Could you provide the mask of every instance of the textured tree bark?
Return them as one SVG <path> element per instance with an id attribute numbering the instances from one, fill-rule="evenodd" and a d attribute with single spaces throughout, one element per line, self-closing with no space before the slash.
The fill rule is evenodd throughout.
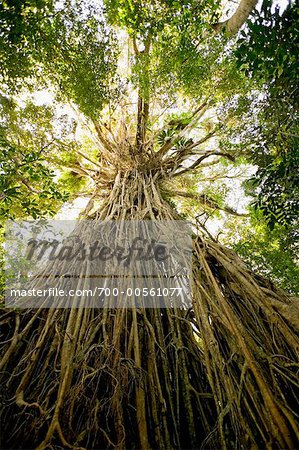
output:
<path id="1" fill-rule="evenodd" d="M 270 286 L 267 280 L 254 276 L 232 252 L 199 235 L 194 237 L 194 247 L 192 308 L 188 310 L 168 308 L 51 310 L 3 311 L 4 316 L 10 320 L 3 330 L 5 337 L 1 350 L 4 365 L 0 377 L 4 399 L 1 406 L 2 422 L 2 448 L 11 449 L 81 448 L 97 450 L 111 448 L 125 449 L 174 448 L 180 449 L 217 448 L 266 448 L 290 449 L 298 447 L 299 433 L 296 415 L 299 407 L 299 390 L 297 377 L 299 346 L 299 330 L 288 317 L 288 309 L 299 311 L 297 302 L 281 291 Z M 109 196 L 92 216 L 93 220 L 130 219 L 175 220 L 180 216 L 161 198 L 159 185 L 163 172 L 143 169 L 116 174 Z M 275 299 L 285 308 L 276 309 Z M 88 267 L 82 267 L 82 275 L 88 272 Z"/>
<path id="2" fill-rule="evenodd" d="M 291 298 L 266 280 L 251 273 L 236 255 L 212 240 L 207 239 L 193 227 L 192 306 L 177 308 L 103 308 L 3 310 L 0 319 L 3 323 L 0 346 L 1 362 L 0 378 L 2 401 L 0 406 L 3 449 L 56 449 L 66 448 L 95 450 L 104 449 L 231 449 L 246 450 L 250 448 L 292 449 L 299 446 L 298 412 L 299 408 L 298 364 L 299 348 L 299 323 L 293 318 L 299 316 L 299 300 Z M 120 144 L 110 141 L 100 124 L 95 123 L 101 150 L 101 170 L 91 201 L 101 196 L 101 207 L 93 212 L 93 203 L 86 208 L 85 216 L 95 221 L 130 220 L 175 221 L 181 217 L 162 197 L 163 184 L 180 171 L 181 164 L 190 156 L 190 147 L 177 149 L 167 142 L 155 153 L 148 152 L 148 143 L 141 140 L 137 145 L 123 133 Z M 76 264 L 81 270 L 77 288 L 89 289 L 90 266 L 80 260 Z M 55 261 L 50 268 L 55 273 L 68 273 L 69 261 Z M 89 235 L 83 222 L 79 221 L 77 231 L 83 241 L 88 243 Z M 205 111 L 205 103 L 194 112 L 194 119 Z"/>

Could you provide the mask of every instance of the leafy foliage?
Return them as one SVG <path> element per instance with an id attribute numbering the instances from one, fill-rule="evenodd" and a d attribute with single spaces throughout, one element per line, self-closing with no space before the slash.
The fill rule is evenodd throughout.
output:
<path id="1" fill-rule="evenodd" d="M 0 158 L 2 162 L 0 164 L 1 177 L 0 186 L 1 196 L 0 217 L 5 218 L 10 218 L 19 217 L 23 215 L 32 217 L 35 219 L 46 214 L 54 215 L 59 205 L 66 201 L 68 197 L 67 193 L 62 193 L 57 189 L 57 185 L 53 180 L 55 175 L 53 171 L 46 166 L 41 152 L 34 151 L 16 147 L 8 141 L 2 136 L 0 136 Z"/>
<path id="2" fill-rule="evenodd" d="M 213 0 L 199 3 L 193 0 L 183 0 L 179 1 L 171 0 L 156 1 L 158 0 L 142 1 L 110 0 L 105 0 L 109 20 L 113 23 L 126 28 L 129 33 L 137 38 L 144 38 L 150 33 L 153 37 L 170 28 L 177 27 L 177 30 L 182 32 L 182 41 L 184 38 L 184 32 L 187 26 L 191 29 L 194 24 L 197 28 L 209 26 L 209 19 L 216 18 L 219 14 L 219 10 L 220 2 Z"/>
<path id="3" fill-rule="evenodd" d="M 112 93 L 113 78 L 116 68 L 116 60 L 117 50 L 112 31 L 107 27 L 102 18 L 103 10 L 97 5 L 83 0 L 55 2 L 45 0 L 13 1 L 4 1 L 0 7 L 0 53 L 3 63 L 0 75 L 0 82 L 14 92 L 24 86 L 24 81 L 30 86 L 36 86 L 37 79 L 46 87 L 51 81 L 60 92 L 62 98 L 75 102 L 86 115 L 94 118 L 111 97 Z"/>
<path id="4" fill-rule="evenodd" d="M 231 231 L 230 237 L 226 242 L 235 250 L 254 272 L 270 279 L 286 290 L 295 295 L 299 295 L 299 278 L 298 255 L 298 231 L 297 227 L 286 227 L 277 223 L 270 230 L 261 213 L 257 212 L 251 216 L 250 224 L 243 224 L 241 230 L 239 224 L 235 224 Z"/>
<path id="5" fill-rule="evenodd" d="M 11 89 L 17 89 L 21 87 L 25 79 L 31 76 L 36 62 L 41 60 L 42 56 L 43 40 L 42 34 L 46 32 L 50 25 L 50 17 L 54 12 L 54 2 L 46 0 L 29 0 L 25 2 L 21 0 L 7 0 L 0 3 L 0 44 L 1 66 L 1 82 L 6 84 Z"/>
<path id="6" fill-rule="evenodd" d="M 251 178 L 246 184 L 247 192 L 251 194 L 256 194 L 253 204 L 256 208 L 261 210 L 271 230 L 275 227 L 275 223 L 288 226 L 298 224 L 299 208 L 299 156 L 298 145 L 295 145 L 288 153 L 287 149 L 281 154 L 266 158 L 269 162 L 260 166 L 257 171 L 254 178 Z"/>
<path id="7" fill-rule="evenodd" d="M 20 106 L 8 97 L 2 95 L 0 105 L 0 168 L 1 174 L 0 187 L 1 195 L 0 218 L 17 218 L 29 216 L 35 218 L 46 215 L 54 215 L 61 205 L 67 200 L 68 196 L 65 191 L 59 189 L 58 183 L 54 181 L 55 174 L 47 159 L 49 152 L 56 147 L 53 134 L 56 130 L 50 128 L 50 124 L 53 117 L 53 111 L 48 107 L 39 107 L 28 101 L 25 105 Z"/>
<path id="8" fill-rule="evenodd" d="M 212 30 L 211 24 L 217 20 L 221 11 L 219 0 L 212 0 L 201 2 L 193 0 L 175 1 L 171 0 L 162 2 L 154 0 L 143 2 L 111 0 L 105 2 L 109 19 L 113 24 L 124 28 L 135 41 L 140 53 L 134 57 L 132 81 L 143 91 L 145 97 L 154 97 L 156 101 L 160 100 L 161 104 L 171 103 L 177 96 L 181 92 L 197 101 L 204 96 L 208 96 L 213 93 L 224 73 L 223 66 L 228 64 L 228 53 L 224 54 L 225 39 L 221 36 L 209 39 L 202 38 Z M 145 55 L 144 50 L 146 43 L 150 43 L 150 55 Z M 234 79 L 238 74 L 234 72 Z"/>
<path id="9" fill-rule="evenodd" d="M 239 67 L 247 75 L 260 83 L 260 89 L 264 91 L 262 99 L 256 107 L 257 120 L 251 122 L 247 129 L 247 133 L 243 134 L 243 144 L 247 143 L 248 160 L 258 166 L 257 174 L 247 184 L 247 191 L 255 197 L 255 206 L 263 211 L 264 217 L 272 230 L 275 224 L 293 225 L 298 218 L 299 208 L 298 175 L 298 142 L 299 132 L 298 99 L 299 74 L 297 68 L 297 56 L 299 41 L 298 23 L 299 9 L 297 2 L 291 2 L 282 15 L 277 6 L 273 14 L 270 1 L 265 0 L 260 13 L 256 13 L 249 25 L 249 33 L 243 33 L 243 37 L 239 41 L 239 46 L 236 52 Z"/>
<path id="10" fill-rule="evenodd" d="M 236 55 L 238 58 L 238 65 L 248 76 L 260 79 L 262 83 L 266 82 L 271 95 L 276 97 L 276 102 L 281 98 L 285 97 L 292 103 L 298 105 L 298 92 L 299 80 L 297 55 L 299 40 L 299 9 L 298 2 L 290 1 L 282 14 L 277 4 L 273 13 L 273 2 L 270 0 L 264 0 L 260 11 L 256 11 L 248 25 L 248 32 L 242 31 L 242 36 L 239 40 Z"/>

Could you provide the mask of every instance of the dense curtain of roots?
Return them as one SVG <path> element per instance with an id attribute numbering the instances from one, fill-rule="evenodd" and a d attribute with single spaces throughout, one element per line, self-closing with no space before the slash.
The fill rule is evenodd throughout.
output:
<path id="1" fill-rule="evenodd" d="M 291 298 L 248 270 L 234 253 L 197 234 L 194 238 L 193 265 L 193 307 L 188 309 L 124 309 L 48 309 L 17 311 L 7 310 L 2 313 L 2 358 L 1 362 L 2 422 L 2 449 L 30 448 L 143 449 L 233 449 L 290 449 L 299 447 L 298 417 L 299 413 L 299 318 L 298 299 Z M 159 172 L 117 174 L 100 210 L 91 216 L 96 220 L 128 220 L 132 219 L 173 220 L 180 218 L 161 197 L 158 186 Z"/>

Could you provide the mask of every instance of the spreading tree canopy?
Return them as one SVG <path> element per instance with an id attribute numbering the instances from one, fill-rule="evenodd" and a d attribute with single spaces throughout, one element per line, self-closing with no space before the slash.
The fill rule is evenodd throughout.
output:
<path id="1" fill-rule="evenodd" d="M 245 449 L 252 448 L 295 449 L 299 444 L 298 408 L 299 404 L 298 367 L 299 340 L 298 301 L 249 268 L 232 250 L 221 245 L 205 226 L 205 215 L 226 213 L 238 218 L 240 212 L 229 201 L 227 181 L 239 176 L 248 160 L 260 165 L 257 179 L 261 186 L 260 204 L 268 214 L 276 213 L 269 202 L 270 181 L 277 185 L 281 178 L 288 206 L 293 204 L 288 168 L 293 155 L 291 137 L 284 156 L 279 156 L 279 133 L 288 133 L 287 126 L 275 130 L 274 150 L 270 150 L 269 123 L 265 143 L 261 143 L 270 159 L 270 168 L 258 156 L 259 146 L 247 140 L 249 135 L 256 139 L 268 110 L 259 104 L 267 100 L 272 112 L 276 94 L 286 89 L 277 78 L 290 76 L 284 65 L 293 64 L 293 58 L 281 47 L 282 61 L 272 69 L 261 59 L 263 78 L 257 77 L 254 51 L 271 37 L 256 31 L 261 25 L 256 18 L 246 29 L 248 18 L 257 4 L 256 0 L 244 0 L 226 12 L 218 0 L 147 1 L 129 0 L 68 0 L 54 1 L 40 0 L 16 1 L 4 0 L 0 6 L 1 96 L 0 150 L 3 155 L 1 188 L 2 214 L 5 218 L 40 217 L 57 213 L 63 201 L 87 197 L 87 206 L 80 216 L 90 221 L 149 220 L 159 223 L 187 218 L 191 221 L 193 241 L 192 306 L 177 308 L 76 308 L 2 309 L 2 328 L 0 374 L 3 396 L 1 406 L 3 448 L 143 449 Z M 296 25 L 268 25 L 271 6 L 268 2 L 264 4 L 265 28 L 276 37 L 284 26 L 295 39 Z M 77 260 L 81 270 L 78 287 L 89 287 L 88 266 Z M 84 243 L 89 241 L 86 222 L 78 221 L 77 231 Z M 69 263 L 55 261 L 52 268 L 67 272 Z M 289 111 L 298 105 L 290 94 Z M 288 14 L 296 14 L 296 9 L 290 8 Z M 278 175 L 274 168 L 283 165 Z M 42 98 L 52 98 L 51 105 Z"/>

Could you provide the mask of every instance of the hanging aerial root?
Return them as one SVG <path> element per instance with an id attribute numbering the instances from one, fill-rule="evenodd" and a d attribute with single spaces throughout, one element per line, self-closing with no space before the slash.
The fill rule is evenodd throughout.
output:
<path id="1" fill-rule="evenodd" d="M 250 439 L 258 448 L 262 446 L 273 446 L 279 448 L 295 448 L 299 440 L 298 415 L 299 408 L 297 371 L 298 369 L 299 329 L 294 328 L 294 320 L 286 321 L 287 314 L 281 315 L 273 306 L 273 299 L 280 295 L 280 301 L 287 311 L 288 305 L 299 313 L 299 307 L 283 293 L 274 289 L 269 289 L 269 281 L 254 277 L 235 254 L 212 242 L 205 243 L 199 237 L 195 243 L 195 266 L 194 311 L 199 323 L 205 348 L 205 357 L 209 380 L 218 405 L 220 417 L 227 414 L 232 423 L 239 424 L 243 428 L 243 436 Z M 219 423 L 221 439 L 225 441 L 225 426 L 222 419 Z"/>

